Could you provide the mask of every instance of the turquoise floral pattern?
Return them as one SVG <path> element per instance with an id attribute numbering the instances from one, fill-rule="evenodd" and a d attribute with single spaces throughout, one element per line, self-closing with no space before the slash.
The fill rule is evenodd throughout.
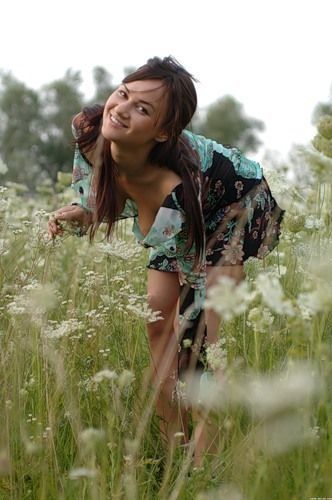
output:
<path id="1" fill-rule="evenodd" d="M 72 178 L 72 187 L 76 193 L 78 197 L 80 204 L 86 209 L 92 211 L 94 207 L 94 195 L 91 186 L 92 171 L 92 167 L 86 157 L 82 154 L 76 145 L 74 156 Z"/>
<path id="2" fill-rule="evenodd" d="M 180 315 L 187 324 L 180 347 L 180 364 L 185 366 L 193 353 L 201 350 L 195 346 L 196 333 L 201 320 L 205 297 L 207 266 L 241 265 L 250 257 L 263 258 L 275 247 L 279 239 L 281 222 L 284 214 L 272 195 L 260 164 L 247 158 L 236 148 L 227 148 L 222 145 L 186 130 L 183 135 L 199 156 L 202 175 L 202 207 L 205 224 L 206 235 L 205 258 L 201 265 L 194 269 L 195 248 L 186 251 L 187 233 L 186 220 L 183 203 L 183 184 L 177 185 L 163 202 L 148 233 L 144 236 L 141 232 L 138 223 L 138 210 L 134 201 L 128 199 L 119 219 L 133 217 L 133 232 L 140 244 L 151 249 L 147 268 L 178 273 L 180 282 L 190 293 L 190 297 L 181 302 Z M 94 197 L 91 187 L 92 166 L 76 147 L 74 159 L 73 178 L 73 188 L 80 197 L 81 205 L 93 211 Z"/>

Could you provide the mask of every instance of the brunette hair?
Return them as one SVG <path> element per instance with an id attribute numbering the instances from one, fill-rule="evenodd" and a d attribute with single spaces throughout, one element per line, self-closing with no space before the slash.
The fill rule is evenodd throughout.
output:
<path id="1" fill-rule="evenodd" d="M 183 199 L 179 201 L 183 207 L 186 219 L 187 235 L 186 252 L 195 246 L 195 262 L 202 260 L 205 242 L 205 236 L 201 197 L 201 170 L 198 155 L 189 144 L 182 132 L 190 122 L 196 110 L 197 104 L 197 96 L 194 84 L 195 79 L 186 69 L 170 56 L 162 59 L 158 57 L 151 58 L 143 65 L 123 79 L 123 83 L 129 83 L 134 81 L 151 79 L 162 80 L 167 100 L 166 112 L 161 125 L 168 138 L 165 142 L 157 142 L 150 153 L 149 160 L 156 165 L 165 166 L 177 173 L 182 178 L 183 188 Z M 109 195 L 116 190 L 116 167 L 110 152 L 109 142 L 105 139 L 101 160 L 95 171 L 95 188 L 96 196 L 95 219 L 90 232 L 90 238 L 93 238 L 100 224 L 106 220 L 108 224 L 106 235 L 108 239 L 111 235 L 113 226 L 119 214 L 116 197 Z M 83 152 L 91 150 L 95 147 L 100 131 L 103 111 L 102 107 L 84 108 L 77 142 Z"/>

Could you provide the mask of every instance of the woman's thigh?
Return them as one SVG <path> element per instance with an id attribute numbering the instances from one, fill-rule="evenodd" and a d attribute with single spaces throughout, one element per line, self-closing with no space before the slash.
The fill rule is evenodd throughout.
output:
<path id="1" fill-rule="evenodd" d="M 147 282 L 148 288 L 148 302 L 152 310 L 156 311 L 160 311 L 160 315 L 163 319 L 147 324 L 147 329 L 149 340 L 152 364 L 161 380 L 166 380 L 177 368 L 177 361 L 178 343 L 176 331 L 173 324 L 176 323 L 178 308 L 177 308 L 180 290 L 179 278 L 177 273 L 158 271 L 149 269 Z"/>
<path id="2" fill-rule="evenodd" d="M 180 286 L 178 273 L 159 271 L 152 269 L 148 269 L 147 283 L 148 301 L 150 308 L 154 311 L 160 311 L 160 315 L 166 320 L 171 316 L 174 318 L 176 312 L 180 291 Z"/>

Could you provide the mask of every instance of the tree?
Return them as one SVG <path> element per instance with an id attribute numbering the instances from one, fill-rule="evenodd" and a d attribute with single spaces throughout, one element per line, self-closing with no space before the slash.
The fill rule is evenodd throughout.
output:
<path id="1" fill-rule="evenodd" d="M 23 182 L 31 189 L 35 188 L 41 173 L 56 182 L 58 170 L 71 171 L 73 157 L 71 122 L 75 114 L 83 108 L 83 97 L 79 90 L 81 79 L 80 73 L 68 69 L 63 78 L 46 85 L 38 92 L 28 88 L 10 74 L 3 74 L 1 79 L 0 100 L 1 125 L 0 154 L 8 168 L 7 179 Z"/>
<path id="2" fill-rule="evenodd" d="M 265 126 L 263 122 L 257 119 L 246 116 L 243 110 L 243 105 L 230 95 L 226 95 L 215 102 L 208 107 L 205 118 L 194 122 L 194 127 L 195 131 L 215 140 L 225 145 L 236 146 L 243 152 L 251 151 L 255 152 L 262 143 L 257 136 L 256 131 L 260 131 L 264 130 Z"/>
<path id="3" fill-rule="evenodd" d="M 26 85 L 19 81 L 10 73 L 2 73 L 1 78 L 0 105 L 1 120 L 0 135 L 0 152 L 2 159 L 8 168 L 7 179 L 22 182 L 30 182 L 30 186 L 34 181 L 39 172 L 38 161 L 38 149 L 37 145 L 41 128 L 41 121 L 40 117 L 41 103 L 37 92 L 26 87 Z"/>
<path id="4" fill-rule="evenodd" d="M 72 167 L 72 162 L 73 150 L 72 146 L 73 138 L 71 126 L 73 117 L 81 110 L 84 104 L 83 96 L 79 89 L 81 82 L 81 75 L 79 71 L 75 72 L 68 68 L 63 78 L 46 85 L 41 89 L 41 113 L 43 125 L 43 130 L 40 136 L 38 144 L 39 148 L 39 162 L 43 170 L 47 172 L 51 179 L 55 182 L 56 180 L 58 171 L 70 171 Z"/>
<path id="5" fill-rule="evenodd" d="M 100 66 L 93 67 L 93 77 L 95 88 L 95 94 L 91 100 L 91 104 L 104 104 L 110 94 L 115 90 L 115 86 L 112 83 L 112 75 L 104 68 Z"/>

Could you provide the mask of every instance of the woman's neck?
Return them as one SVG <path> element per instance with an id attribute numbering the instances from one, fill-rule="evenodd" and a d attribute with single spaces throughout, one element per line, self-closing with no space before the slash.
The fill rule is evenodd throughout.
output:
<path id="1" fill-rule="evenodd" d="M 148 159 L 150 151 L 145 148 L 137 148 L 133 149 L 123 148 L 117 144 L 116 145 L 113 141 L 110 146 L 111 150 L 111 154 L 113 159 L 117 166 L 118 172 L 121 176 L 127 177 L 129 179 L 142 178 L 149 174 L 149 170 L 154 170 Z"/>

